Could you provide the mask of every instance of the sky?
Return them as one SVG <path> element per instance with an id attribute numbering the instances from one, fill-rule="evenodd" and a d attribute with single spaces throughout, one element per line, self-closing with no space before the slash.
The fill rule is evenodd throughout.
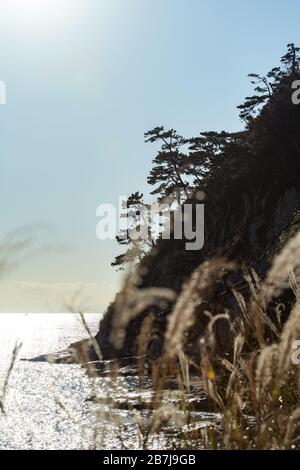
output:
<path id="1" fill-rule="evenodd" d="M 242 128 L 236 108 L 251 91 L 247 74 L 253 72 L 265 73 L 278 64 L 288 42 L 300 43 L 299 17 L 300 3 L 296 0 L 159 0 L 0 0 L 0 79 L 6 85 L 6 105 L 0 105 L 0 201 L 1 213 L 0 240 L 18 231 L 18 236 L 31 237 L 32 243 L 13 268 L 0 276 L 0 312 L 25 312 L 64 311 L 76 303 L 89 312 L 102 312 L 113 298 L 123 278 L 109 264 L 120 251 L 116 241 L 96 239 L 96 209 L 100 203 L 118 204 L 118 197 L 139 190 L 148 195 L 147 177 L 156 148 L 144 143 L 144 132 L 158 125 L 173 128 L 185 136 L 194 136 L 205 130 L 237 130 Z"/>

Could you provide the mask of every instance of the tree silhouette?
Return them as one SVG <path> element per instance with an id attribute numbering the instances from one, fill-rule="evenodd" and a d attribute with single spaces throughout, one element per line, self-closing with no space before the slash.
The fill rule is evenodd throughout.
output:
<path id="1" fill-rule="evenodd" d="M 145 134 L 145 142 L 161 142 L 161 147 L 153 162 L 153 167 L 148 178 L 148 183 L 153 186 L 158 185 L 151 193 L 153 195 L 158 195 L 158 200 L 171 202 L 176 200 L 179 205 L 188 194 L 188 183 L 185 179 L 185 166 L 187 162 L 187 156 L 181 150 L 185 142 L 182 136 L 178 135 L 174 129 L 165 131 L 163 127 L 156 127 Z"/>
<path id="2" fill-rule="evenodd" d="M 287 52 L 281 59 L 281 67 L 274 67 L 265 77 L 258 74 L 252 73 L 248 75 L 251 79 L 251 83 L 255 86 L 254 90 L 256 94 L 250 97 L 246 97 L 245 102 L 237 108 L 241 110 L 240 117 L 247 122 L 257 115 L 261 108 L 272 96 L 275 92 L 282 84 L 285 78 L 291 76 L 299 71 L 300 49 L 292 43 L 287 45 Z"/>

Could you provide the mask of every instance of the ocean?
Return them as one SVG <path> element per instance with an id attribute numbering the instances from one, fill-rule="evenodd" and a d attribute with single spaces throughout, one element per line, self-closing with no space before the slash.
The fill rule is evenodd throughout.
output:
<path id="1" fill-rule="evenodd" d="M 51 364 L 44 362 L 34 362 L 22 361 L 47 353 L 54 353 L 63 350 L 71 343 L 88 337 L 86 332 L 78 316 L 70 314 L 30 314 L 0 314 L 0 450 L 33 449 L 37 450 L 124 449 L 143 449 L 141 428 L 146 425 L 151 413 L 150 408 L 146 405 L 152 400 L 152 391 L 150 379 L 145 379 L 142 384 L 136 376 L 124 373 L 118 376 L 107 374 L 98 375 L 94 377 L 88 376 L 85 369 L 79 365 Z M 179 410 L 174 416 L 175 421 L 169 425 L 169 429 L 152 436 L 147 443 L 150 449 L 165 449 L 174 447 L 174 428 L 181 429 L 186 427 Z M 198 429 L 210 425 L 219 417 L 211 413 L 193 412 L 188 417 Z M 182 393 L 176 390 L 166 390 L 166 403 L 172 408 Z M 98 331 L 99 316 L 88 314 L 85 318 L 93 335 Z M 14 348 L 22 343 L 12 370 L 9 374 Z M 196 391 L 195 398 L 201 397 Z"/>
<path id="2" fill-rule="evenodd" d="M 0 449 L 116 449 L 121 447 L 118 431 L 118 425 L 109 407 L 105 405 L 106 398 L 111 396 L 113 387 L 115 394 L 122 393 L 122 383 L 112 384 L 109 378 L 91 378 L 86 375 L 85 370 L 78 365 L 64 365 L 22 361 L 21 358 L 31 358 L 40 354 L 57 352 L 67 347 L 70 343 L 88 337 L 77 315 L 55 314 L 51 315 L 35 314 L 30 315 L 14 314 L 0 314 L 0 396 L 3 410 L 0 414 Z M 12 358 L 12 354 L 16 344 L 21 342 L 22 345 L 10 377 L 4 397 L 4 386 Z M 92 332 L 96 333 L 99 322 L 99 315 L 85 315 L 86 320 Z M 128 412 L 119 411 L 117 419 L 122 421 L 121 434 L 128 419 Z M 91 398 L 96 397 L 104 402 L 100 404 L 94 403 Z M 127 443 L 131 436 L 127 434 Z"/>

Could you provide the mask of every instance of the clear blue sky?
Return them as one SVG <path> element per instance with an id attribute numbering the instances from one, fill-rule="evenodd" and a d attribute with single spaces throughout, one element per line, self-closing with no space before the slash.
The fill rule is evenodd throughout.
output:
<path id="1" fill-rule="evenodd" d="M 26 262 L 9 275 L 0 287 L 1 311 L 41 311 L 58 307 L 58 298 L 68 297 L 81 283 L 90 299 L 89 308 L 94 311 L 103 309 L 117 288 L 119 277 L 109 265 L 119 249 L 115 242 L 97 240 L 95 230 L 97 221 L 95 215 L 96 207 L 103 202 L 116 204 L 119 196 L 138 190 L 148 191 L 146 180 L 154 150 L 143 142 L 143 133 L 156 125 L 172 127 L 187 136 L 195 135 L 202 130 L 235 130 L 241 127 L 236 107 L 251 90 L 246 75 L 251 72 L 266 72 L 278 63 L 288 41 L 300 44 L 300 3 L 296 0 L 113 0 L 1 0 L 0 13 L 0 79 L 5 81 L 7 89 L 7 104 L 0 107 L 0 172 L 1 236 L 17 227 L 40 221 L 52 223 L 52 227 L 37 234 L 38 242 L 65 246 L 64 250 L 44 254 Z"/>

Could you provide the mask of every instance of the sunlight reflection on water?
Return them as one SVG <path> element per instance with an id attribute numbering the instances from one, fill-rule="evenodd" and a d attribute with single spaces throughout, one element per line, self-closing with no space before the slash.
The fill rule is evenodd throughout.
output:
<path id="1" fill-rule="evenodd" d="M 144 403 L 151 400 L 151 386 L 147 382 L 142 390 L 136 377 L 126 377 L 112 378 L 105 376 L 90 379 L 80 366 L 19 361 L 24 357 L 29 358 L 42 354 L 61 351 L 71 343 L 87 336 L 77 316 L 73 315 L 1 315 L 0 317 L 0 398 L 16 341 L 22 341 L 22 347 L 9 381 L 9 386 L 3 401 L 5 414 L 0 412 L 0 449 L 119 449 L 124 445 L 130 449 L 142 448 L 138 436 L 138 428 L 135 415 L 126 409 L 112 407 L 112 401 L 120 404 L 128 399 L 135 402 L 141 399 Z M 153 437 L 150 448 L 167 448 L 170 441 L 164 433 Z M 96 333 L 99 321 L 99 316 L 87 314 L 86 319 L 92 332 Z M 209 420 L 213 419 L 209 414 L 201 413 L 201 419 L 204 425 Z M 147 410 L 142 409 L 139 414 L 142 419 L 147 420 Z"/>
<path id="2" fill-rule="evenodd" d="M 88 379 L 81 367 L 74 365 L 52 365 L 44 363 L 23 362 L 18 359 L 10 379 L 8 391 L 4 399 L 5 415 L 0 415 L 0 449 L 75 449 L 95 447 L 96 406 L 86 400 L 98 387 L 97 394 L 101 393 L 101 381 Z M 17 340 L 22 342 L 22 347 L 18 358 L 25 357 L 29 358 L 42 353 L 57 351 L 63 349 L 72 342 L 87 336 L 77 317 L 72 315 L 11 315 L 0 315 L 0 360 L 1 390 L 10 362 L 12 352 Z M 88 315 L 87 320 L 93 332 L 97 331 L 99 317 Z"/>

